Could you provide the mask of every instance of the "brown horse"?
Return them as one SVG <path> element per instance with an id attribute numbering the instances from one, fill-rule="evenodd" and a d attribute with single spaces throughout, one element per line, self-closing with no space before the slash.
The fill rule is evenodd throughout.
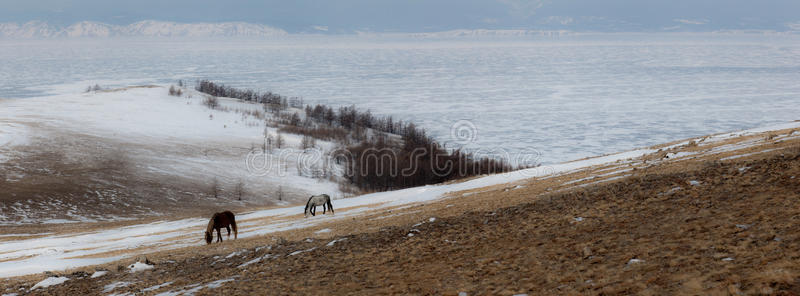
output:
<path id="1" fill-rule="evenodd" d="M 233 229 L 235 240 L 238 236 L 238 232 L 234 214 L 228 210 L 223 212 L 215 213 L 210 220 L 207 229 L 205 233 L 205 239 L 208 245 L 213 241 L 213 232 L 216 228 L 218 238 L 217 242 L 222 242 L 221 228 L 226 228 L 228 233 L 228 238 L 230 238 L 231 228 Z"/>

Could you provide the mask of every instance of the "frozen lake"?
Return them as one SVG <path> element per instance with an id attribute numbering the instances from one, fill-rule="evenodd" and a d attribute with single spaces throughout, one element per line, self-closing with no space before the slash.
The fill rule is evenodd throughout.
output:
<path id="1" fill-rule="evenodd" d="M 203 78 L 242 87 L 273 91 L 284 95 L 302 97 L 306 102 L 356 106 L 418 123 L 451 148 L 465 142 L 451 140 L 451 127 L 457 123 L 478 129 L 467 145 L 472 148 L 505 149 L 513 153 L 534 150 L 541 153 L 541 162 L 551 163 L 614 152 L 705 134 L 729 131 L 800 119 L 800 40 L 791 36 L 710 38 L 694 36 L 686 38 L 638 35 L 562 40 L 422 40 L 342 37 L 294 38 L 272 41 L 176 41 L 128 40 L 106 41 L 0 41 L 0 98 L 21 98 L 55 93 L 78 92 L 95 83 L 108 87 L 147 83 L 162 83 Z"/>

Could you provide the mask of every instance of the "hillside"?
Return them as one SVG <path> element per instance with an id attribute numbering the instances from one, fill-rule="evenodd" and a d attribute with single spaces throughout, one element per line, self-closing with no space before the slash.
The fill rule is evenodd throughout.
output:
<path id="1" fill-rule="evenodd" d="M 5 274 L 32 274 L 35 263 L 66 258 L 55 266 L 78 267 L 94 259 L 101 264 L 48 275 L 32 275 L 8 279 L 0 287 L 2 293 L 67 294 L 221 294 L 307 294 L 311 293 L 412 294 L 573 294 L 675 294 L 800 293 L 798 261 L 800 247 L 796 219 L 799 215 L 800 122 L 784 125 L 692 139 L 639 150 L 518 172 L 481 177 L 466 181 L 361 196 L 334 202 L 336 214 L 303 219 L 301 206 L 241 214 L 240 239 L 207 246 L 200 242 L 204 219 L 174 220 L 67 235 L 54 226 L 53 233 L 29 237 L 22 233 L 6 236 L 0 252 L 0 270 Z M 145 253 L 153 269 L 131 272 L 127 266 Z M 45 288 L 30 289 L 41 281 L 62 283 Z M 68 242 L 76 246 L 48 250 Z M 146 248 L 135 248 L 152 241 Z"/>
<path id="2" fill-rule="evenodd" d="M 14 233 L 14 227 L 24 227 L 47 232 L 50 224 L 106 221 L 114 224 L 125 220 L 168 216 L 173 218 L 190 217 L 221 207 L 236 209 L 284 205 L 324 191 L 340 199 L 339 186 L 332 176 L 322 178 L 306 171 L 326 161 L 321 153 L 332 148 L 333 143 L 316 140 L 314 151 L 308 152 L 301 147 L 302 135 L 280 134 L 277 125 L 265 126 L 265 122 L 279 121 L 278 115 L 264 112 L 262 106 L 224 98 L 218 98 L 218 107 L 211 109 L 203 103 L 206 96 L 188 89 L 180 96 L 170 96 L 165 86 L 145 86 L 25 99 L 0 100 L 0 189 L 0 225 L 6 225 L 1 233 Z M 284 142 L 281 148 L 274 144 L 265 147 L 265 132 L 274 140 L 280 135 Z"/>

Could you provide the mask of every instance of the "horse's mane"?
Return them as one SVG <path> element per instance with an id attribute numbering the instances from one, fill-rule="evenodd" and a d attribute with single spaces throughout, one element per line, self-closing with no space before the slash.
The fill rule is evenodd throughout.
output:
<path id="1" fill-rule="evenodd" d="M 310 204 L 312 200 L 315 196 L 313 194 L 308 200 L 306 204 L 304 212 L 307 212 L 310 206 Z"/>
<path id="2" fill-rule="evenodd" d="M 215 213 L 210 220 L 207 227 L 207 232 L 213 232 L 214 228 L 215 222 L 216 219 L 219 214 L 220 213 Z"/>

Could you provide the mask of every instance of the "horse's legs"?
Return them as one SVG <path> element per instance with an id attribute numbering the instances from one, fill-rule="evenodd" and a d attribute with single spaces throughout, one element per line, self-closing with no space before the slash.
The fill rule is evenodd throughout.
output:
<path id="1" fill-rule="evenodd" d="M 218 238 L 217 242 L 222 242 L 221 229 L 222 228 L 217 228 L 216 231 L 217 229 Z"/>
<path id="2" fill-rule="evenodd" d="M 317 207 L 318 206 L 314 205 L 311 210 L 312 216 L 315 216 L 315 212 Z"/>
<path id="3" fill-rule="evenodd" d="M 229 240 L 231 232 L 230 226 L 226 226 L 227 232 L 227 237 Z"/>
<path id="4" fill-rule="evenodd" d="M 327 205 L 323 204 L 323 216 L 326 212 L 326 206 Z"/>

